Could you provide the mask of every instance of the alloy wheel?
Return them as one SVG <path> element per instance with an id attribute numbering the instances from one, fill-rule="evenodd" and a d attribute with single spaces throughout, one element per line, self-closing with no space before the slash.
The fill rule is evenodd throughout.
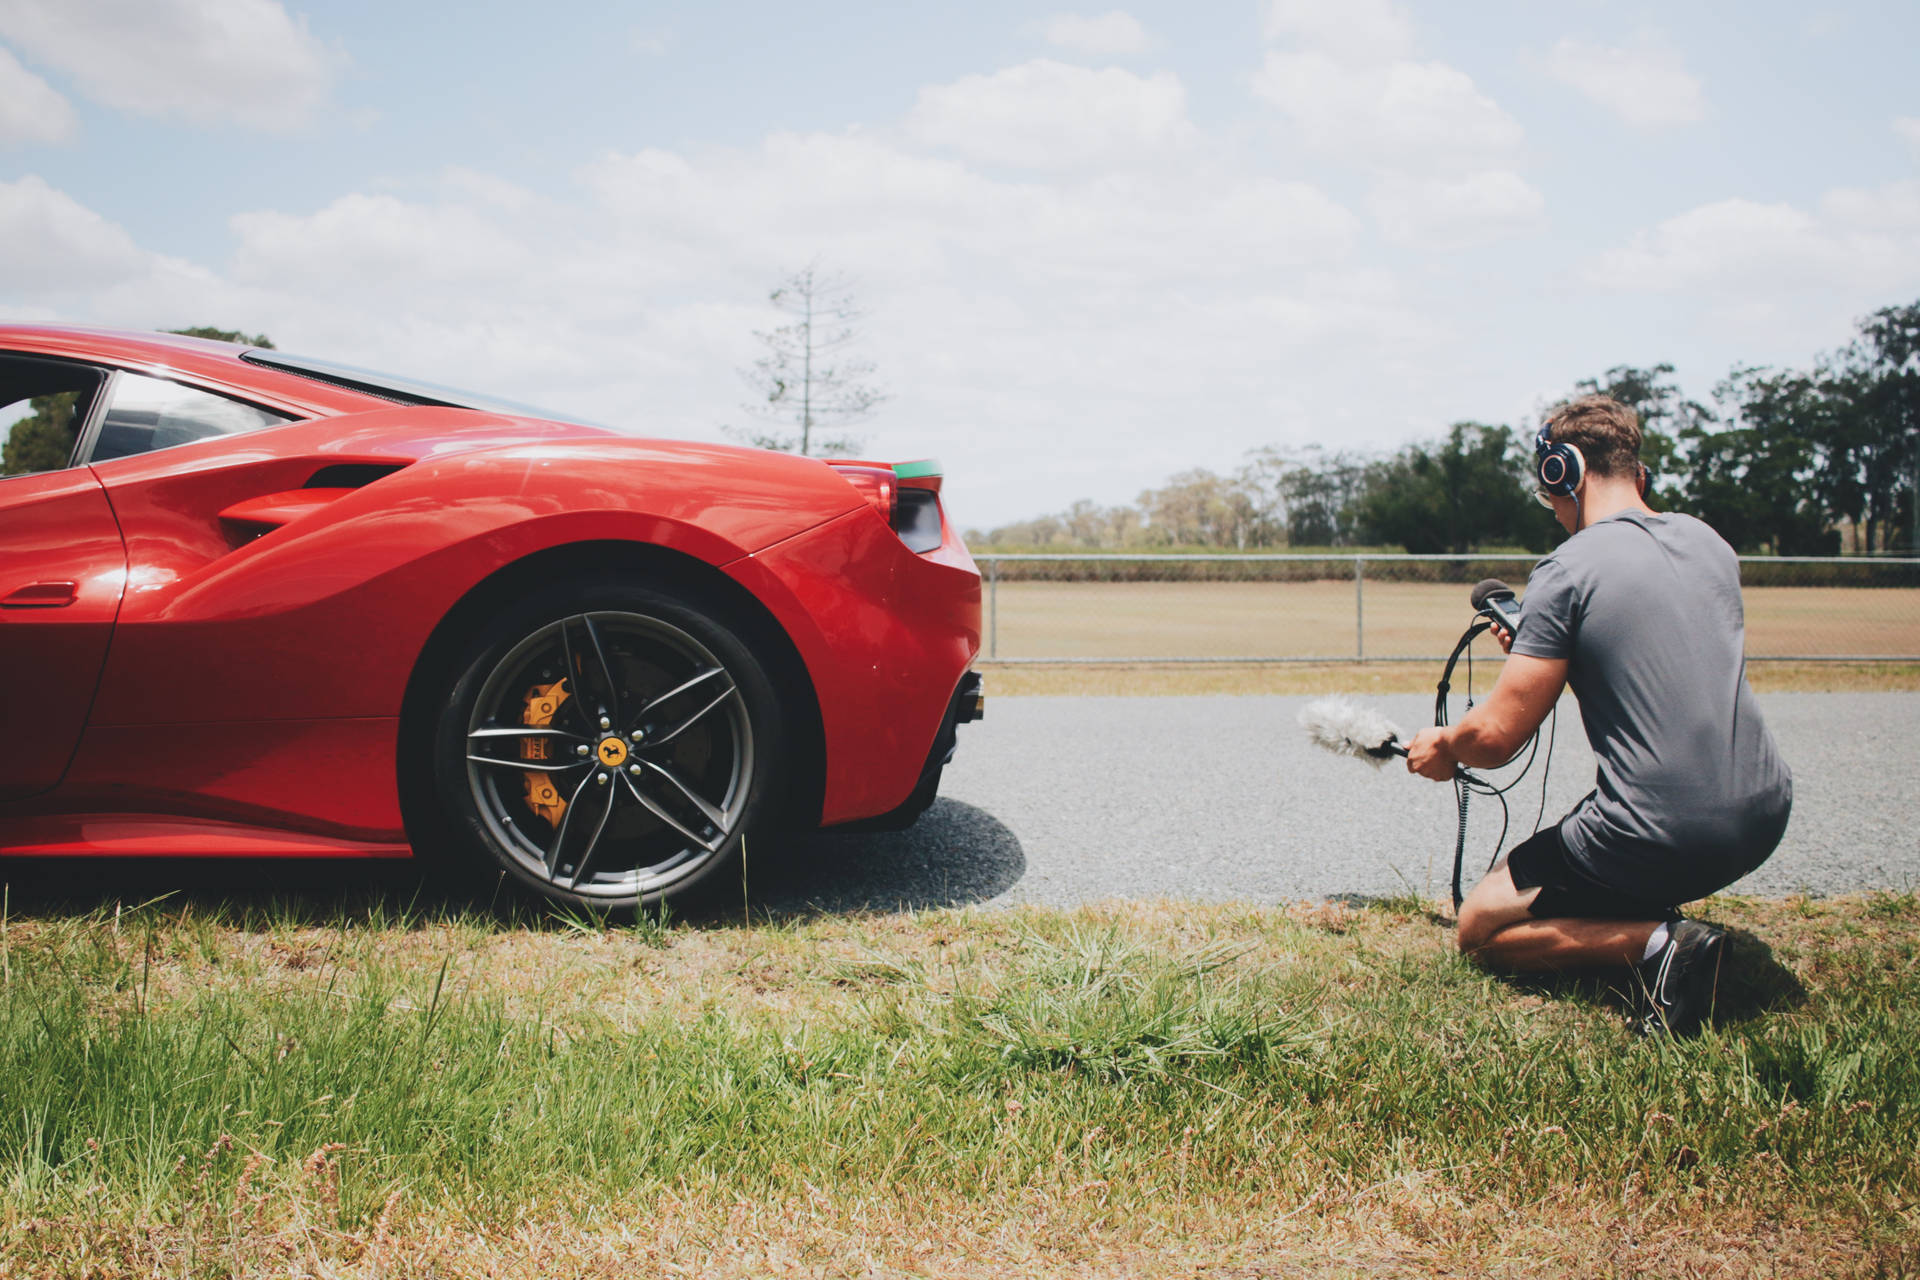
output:
<path id="1" fill-rule="evenodd" d="M 705 644 L 681 628 L 646 614 L 608 610 L 571 614 L 531 632 L 497 661 L 480 687 L 465 730 L 466 774 L 471 797 L 487 836 L 520 873 L 539 886 L 594 900 L 635 901 L 663 894 L 691 879 L 721 855 L 740 827 L 754 779 L 754 733 L 736 678 Z"/>

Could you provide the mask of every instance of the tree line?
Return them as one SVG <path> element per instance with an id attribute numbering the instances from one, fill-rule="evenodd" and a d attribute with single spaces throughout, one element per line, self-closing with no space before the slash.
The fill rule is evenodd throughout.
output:
<path id="1" fill-rule="evenodd" d="M 1854 339 L 1801 369 L 1737 367 L 1714 387 L 1710 406 L 1687 396 L 1675 381 L 1673 365 L 1617 366 L 1575 385 L 1568 397 L 1603 392 L 1635 409 L 1645 435 L 1642 456 L 1653 471 L 1650 505 L 1700 516 L 1742 552 L 1787 555 L 1913 553 L 1916 543 L 1915 492 L 1920 473 L 1920 302 L 1882 309 L 1859 322 Z M 1500 546 L 1542 551 L 1565 535 L 1533 502 L 1535 423 L 1516 427 L 1463 420 L 1436 439 L 1415 442 L 1386 455 L 1314 447 L 1253 449 L 1231 475 L 1198 469 L 1181 473 L 1127 505 L 1106 507 L 1084 500 L 1056 514 L 968 534 L 979 547 L 1109 550 L 1191 547 L 1250 550 L 1296 547 L 1401 547 L 1412 553 L 1468 553 Z"/>

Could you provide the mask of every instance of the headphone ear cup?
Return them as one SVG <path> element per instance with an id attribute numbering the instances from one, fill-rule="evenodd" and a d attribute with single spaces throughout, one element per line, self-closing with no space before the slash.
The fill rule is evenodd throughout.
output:
<path id="1" fill-rule="evenodd" d="M 1538 473 L 1541 485 L 1549 493 L 1562 496 L 1572 495 L 1578 488 L 1584 476 L 1584 460 L 1577 447 L 1570 444 L 1552 444 L 1541 451 L 1538 464 Z"/>

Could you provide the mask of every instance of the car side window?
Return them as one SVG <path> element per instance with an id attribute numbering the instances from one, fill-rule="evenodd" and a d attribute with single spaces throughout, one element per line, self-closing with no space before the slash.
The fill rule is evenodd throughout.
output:
<path id="1" fill-rule="evenodd" d="M 293 417 L 216 394 L 163 379 L 121 371 L 113 379 L 105 416 L 85 460 L 93 463 L 150 452 L 206 438 L 256 430 L 292 421 Z"/>
<path id="2" fill-rule="evenodd" d="M 76 443 L 108 374 L 104 369 L 77 362 L 0 352 L 0 477 L 63 469 L 70 466 Z"/>

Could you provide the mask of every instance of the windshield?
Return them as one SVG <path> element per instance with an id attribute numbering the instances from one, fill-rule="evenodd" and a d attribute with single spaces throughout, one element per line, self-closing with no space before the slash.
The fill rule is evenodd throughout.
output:
<path id="1" fill-rule="evenodd" d="M 415 379 L 399 377 L 342 363 L 297 356 L 273 350 L 257 349 L 242 353 L 241 360 L 365 393 L 406 405 L 444 406 L 516 416 L 532 417 L 591 426 L 604 426 L 573 415 Z"/>

